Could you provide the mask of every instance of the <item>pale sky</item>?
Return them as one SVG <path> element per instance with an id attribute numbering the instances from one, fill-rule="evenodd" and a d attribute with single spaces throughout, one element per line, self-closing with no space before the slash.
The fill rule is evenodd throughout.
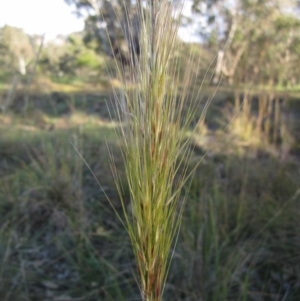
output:
<path id="1" fill-rule="evenodd" d="M 0 27 L 2 27 L 6 24 L 12 26 L 23 28 L 24 31 L 29 34 L 44 34 L 46 31 L 46 40 L 50 40 L 54 38 L 59 34 L 66 35 L 73 32 L 84 30 L 84 19 L 78 19 L 75 14 L 71 13 L 75 10 L 66 4 L 63 0 L 0 0 Z M 198 37 L 194 36 L 192 31 L 196 30 L 189 25 L 189 30 L 182 28 L 179 29 L 179 35 L 183 40 L 190 41 L 198 40 Z M 191 6 L 190 2 L 188 0 L 184 10 L 184 14 L 190 15 L 189 11 Z"/>
<path id="2" fill-rule="evenodd" d="M 0 27 L 4 26 L 5 24 L 17 27 L 23 28 L 26 33 L 31 34 L 42 34 L 46 31 L 46 40 L 52 39 L 59 34 L 68 34 L 75 31 L 81 31 L 84 27 L 84 23 L 83 19 L 79 19 L 72 13 L 73 9 L 64 2 L 64 0 L 0 0 Z"/>

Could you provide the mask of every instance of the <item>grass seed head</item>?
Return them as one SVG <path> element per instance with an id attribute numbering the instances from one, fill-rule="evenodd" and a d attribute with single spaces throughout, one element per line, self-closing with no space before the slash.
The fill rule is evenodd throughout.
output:
<path id="1" fill-rule="evenodd" d="M 186 166 L 183 159 L 190 156 L 188 145 L 184 138 L 193 116 L 193 106 L 186 108 L 185 99 L 187 85 L 184 86 L 179 96 L 178 90 L 168 88 L 176 86 L 179 76 L 177 65 L 178 61 L 173 59 L 175 49 L 178 45 L 177 34 L 179 23 L 179 18 L 175 18 L 171 2 L 167 0 L 146 1 L 144 7 L 138 4 L 140 23 L 140 42 L 139 53 L 131 54 L 131 63 L 128 68 L 129 77 L 124 74 L 125 68 L 119 67 L 119 76 L 123 83 L 123 87 L 118 114 L 124 123 L 119 132 L 123 142 L 122 150 L 129 189 L 132 212 L 132 217 L 128 212 L 125 205 L 125 201 L 120 194 L 125 216 L 126 224 L 137 261 L 142 295 L 144 300 L 153 301 L 161 300 L 163 291 L 170 262 L 169 253 L 179 228 L 182 210 L 178 210 L 181 189 L 186 180 Z M 117 180 L 119 192 L 123 191 Z M 183 82 L 188 83 L 187 78 Z M 179 170 L 183 171 L 180 176 Z"/>

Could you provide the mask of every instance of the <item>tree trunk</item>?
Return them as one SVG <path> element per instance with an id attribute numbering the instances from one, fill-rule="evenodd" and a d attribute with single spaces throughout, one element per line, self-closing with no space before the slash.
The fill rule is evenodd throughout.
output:
<path id="1" fill-rule="evenodd" d="M 19 64 L 19 71 L 22 75 L 26 75 L 26 65 L 25 60 L 23 56 L 19 56 L 18 60 Z"/>
<path id="2" fill-rule="evenodd" d="M 262 94 L 258 96 L 258 112 L 257 127 L 257 131 L 258 135 L 261 135 L 264 130 L 264 119 L 266 115 L 267 105 L 267 98 L 266 94 Z"/>
<path id="3" fill-rule="evenodd" d="M 234 95 L 235 109 L 235 113 L 238 113 L 240 109 L 241 104 L 240 103 L 240 99 L 239 90 L 237 86 L 235 86 L 234 89 Z"/>
<path id="4" fill-rule="evenodd" d="M 266 141 L 267 143 L 271 142 L 270 131 L 271 133 L 271 127 L 272 117 L 273 109 L 274 95 L 272 94 L 271 93 L 268 97 L 267 114 L 266 125 L 265 129 Z"/>
<path id="5" fill-rule="evenodd" d="M 215 74 L 213 81 L 213 84 L 218 84 L 218 82 L 219 82 L 222 70 L 224 55 L 224 50 L 219 50 L 218 53 L 217 63 L 216 67 Z"/>
<path id="6" fill-rule="evenodd" d="M 7 110 L 11 103 L 12 103 L 17 86 L 19 80 L 19 76 L 18 75 L 14 75 L 14 76 L 10 89 L 7 94 L 5 102 L 1 107 L 1 110 L 3 114 L 5 114 Z"/>
<path id="7" fill-rule="evenodd" d="M 29 104 L 30 93 L 30 89 L 33 79 L 35 75 L 37 66 L 40 56 L 44 44 L 45 34 L 44 34 L 40 45 L 38 51 L 36 51 L 35 56 L 33 67 L 30 75 L 28 78 L 27 84 L 26 87 L 26 92 L 24 100 L 24 105 L 23 112 L 26 112 L 28 108 Z"/>
<path id="8" fill-rule="evenodd" d="M 274 118 L 273 135 L 273 143 L 275 144 L 279 141 L 280 137 L 279 138 L 280 128 L 280 101 L 279 97 L 276 97 L 275 100 L 275 109 Z"/>

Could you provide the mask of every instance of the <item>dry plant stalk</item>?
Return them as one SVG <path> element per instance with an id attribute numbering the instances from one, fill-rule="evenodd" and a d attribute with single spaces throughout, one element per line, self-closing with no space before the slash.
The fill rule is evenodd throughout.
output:
<path id="1" fill-rule="evenodd" d="M 123 105 L 120 96 L 119 118 L 124 122 L 119 132 L 123 143 L 122 151 L 130 194 L 131 213 L 129 213 L 123 197 L 122 189 L 114 163 L 111 168 L 115 177 L 125 216 L 125 226 L 130 236 L 137 264 L 142 297 L 146 301 L 159 301 L 162 297 L 170 262 L 170 251 L 178 232 L 184 202 L 179 202 L 181 190 L 187 179 L 187 164 L 190 153 L 186 133 L 193 116 L 194 107 L 184 108 L 187 91 L 187 84 L 182 85 L 186 88 L 179 92 L 176 83 L 179 78 L 179 68 L 170 65 L 177 42 L 177 32 L 179 24 L 179 18 L 174 20 L 171 2 L 167 0 L 146 1 L 145 7 L 139 6 L 140 26 L 140 51 L 139 56 L 135 53 L 131 53 L 131 63 L 129 67 L 131 80 L 126 80 L 122 67 L 119 67 L 119 75 L 123 82 Z M 187 83 L 190 75 L 188 69 L 183 82 Z M 177 172 L 181 169 L 181 175 Z"/>

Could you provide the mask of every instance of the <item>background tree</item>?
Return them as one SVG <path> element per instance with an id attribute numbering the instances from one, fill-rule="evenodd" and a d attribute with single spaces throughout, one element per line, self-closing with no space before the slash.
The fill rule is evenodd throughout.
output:
<path id="1" fill-rule="evenodd" d="M 242 134 L 248 131 L 250 136 L 254 136 L 253 132 L 249 133 L 249 128 L 257 130 L 256 134 L 264 136 L 266 141 L 275 142 L 278 138 L 280 123 L 280 102 L 275 92 L 276 87 L 286 87 L 297 83 L 295 73 L 299 74 L 299 69 L 296 62 L 299 58 L 299 24 L 299 19 L 295 13 L 298 8 L 298 3 L 294 0 L 287 1 L 265 0 L 258 1 L 246 0 L 236 0 L 229 3 L 222 1 L 214 0 L 206 2 L 199 0 L 193 0 L 193 11 L 202 16 L 206 15 L 208 32 L 208 38 L 207 42 L 210 47 L 213 45 L 218 53 L 217 58 L 215 76 L 213 82 L 218 83 L 222 76 L 232 88 L 235 96 L 235 112 L 239 112 L 241 107 L 241 93 L 243 97 L 243 106 L 238 125 L 234 125 L 235 129 L 239 128 Z M 249 93 L 251 87 L 258 98 L 258 109 L 257 118 L 252 116 L 252 98 Z"/>
<path id="2" fill-rule="evenodd" d="M 23 75 L 27 74 L 27 69 L 28 65 L 34 57 L 34 50 L 32 44 L 28 35 L 21 29 L 6 25 L 0 29 L 0 49 L 1 63 L 5 66 L 11 71 L 16 72 L 16 71 Z"/>
<path id="3" fill-rule="evenodd" d="M 137 11 L 138 0 L 134 3 L 130 0 L 115 0 L 111 1 L 105 0 L 64 0 L 69 4 L 75 4 L 77 15 L 82 15 L 84 11 L 89 13 L 85 21 L 85 33 L 84 40 L 87 45 L 89 45 L 94 42 L 96 43 L 96 50 L 103 51 L 119 60 L 125 65 L 129 64 L 130 56 L 134 56 L 139 53 L 139 19 Z"/>

